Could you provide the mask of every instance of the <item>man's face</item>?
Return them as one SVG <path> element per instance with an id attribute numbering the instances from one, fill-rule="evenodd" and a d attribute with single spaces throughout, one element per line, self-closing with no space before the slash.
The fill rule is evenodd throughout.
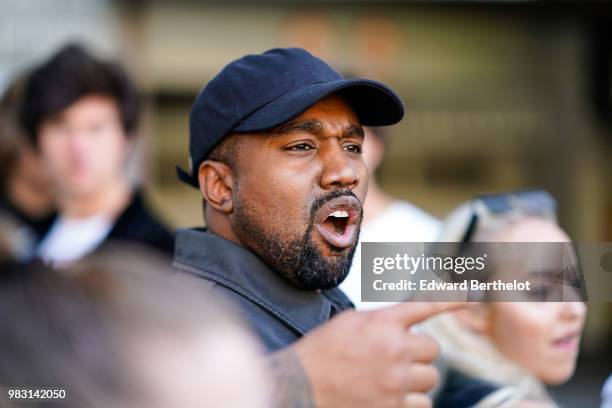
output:
<path id="1" fill-rule="evenodd" d="M 234 210 L 231 216 L 232 229 L 242 244 L 256 253 L 269 265 L 294 285 L 306 289 L 324 289 L 337 286 L 348 274 L 357 242 L 362 215 L 362 203 L 366 195 L 368 175 L 361 153 L 363 134 L 358 118 L 346 102 L 338 96 L 330 96 L 322 100 L 297 117 L 271 131 L 237 136 L 241 138 L 236 163 L 237 179 L 234 186 Z"/>
<path id="2" fill-rule="evenodd" d="M 121 176 L 128 149 L 128 142 L 122 127 L 118 107 L 112 98 L 101 96 L 88 96 L 79 100 L 55 117 L 45 120 L 40 127 L 38 141 L 42 158 L 56 189 L 63 196 L 77 196 L 88 195 L 105 188 Z"/>

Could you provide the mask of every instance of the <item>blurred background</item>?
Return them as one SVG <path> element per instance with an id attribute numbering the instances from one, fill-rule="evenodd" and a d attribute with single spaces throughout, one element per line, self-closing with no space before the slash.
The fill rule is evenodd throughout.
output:
<path id="1" fill-rule="evenodd" d="M 333 1 L 317 2 L 279 1 L 219 2 L 191 1 L 31 0 L 24 1 L 0 0 L 0 92 L 14 76 L 50 55 L 68 41 L 79 41 L 101 57 L 118 59 L 128 68 L 144 94 L 146 109 L 139 142 L 129 169 L 135 180 L 144 184 L 150 201 L 167 222 L 174 226 L 202 225 L 200 193 L 176 181 L 174 166 L 187 164 L 188 116 L 191 103 L 200 88 L 230 60 L 278 46 L 302 46 L 349 75 L 370 77 L 385 82 L 401 95 L 408 109 L 404 121 L 389 130 L 389 150 L 380 175 L 382 187 L 440 217 L 461 202 L 481 193 L 537 187 L 548 189 L 559 202 L 560 223 L 576 241 L 612 241 L 612 17 L 612 8 L 607 2 L 489 1 Z M 584 398 L 592 395 L 595 402 L 605 374 L 612 371 L 610 304 L 591 304 L 581 358 L 574 380 L 556 391 L 569 406 L 591 407 Z"/>

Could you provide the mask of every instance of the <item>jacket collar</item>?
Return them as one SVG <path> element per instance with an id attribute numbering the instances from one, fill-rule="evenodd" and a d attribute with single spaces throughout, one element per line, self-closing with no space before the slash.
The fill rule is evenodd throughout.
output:
<path id="1" fill-rule="evenodd" d="M 173 266 L 205 278 L 236 292 L 255 303 L 302 335 L 314 328 L 327 321 L 332 313 L 352 306 L 344 294 L 337 288 L 324 292 L 298 289 L 287 282 L 252 252 L 241 246 L 201 229 L 178 229 L 176 235 L 175 252 Z"/>

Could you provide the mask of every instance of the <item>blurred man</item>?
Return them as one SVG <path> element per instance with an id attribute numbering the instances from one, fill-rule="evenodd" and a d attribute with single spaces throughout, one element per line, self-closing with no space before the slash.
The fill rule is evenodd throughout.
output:
<path id="1" fill-rule="evenodd" d="M 271 357 L 277 364 L 276 376 L 287 399 L 278 406 L 358 407 L 387 406 L 426 407 L 430 402 L 423 393 L 436 383 L 436 373 L 430 363 L 438 351 L 432 339 L 408 331 L 411 325 L 443 310 L 443 305 L 404 305 L 369 314 L 340 313 L 351 308 L 351 303 L 337 287 L 348 273 L 358 237 L 368 176 L 361 154 L 363 135 L 362 125 L 391 125 L 403 117 L 403 105 L 394 92 L 382 84 L 369 80 L 345 80 L 325 63 L 301 49 L 274 49 L 262 54 L 246 56 L 227 65 L 197 96 L 190 118 L 190 173 L 179 170 L 179 178 L 202 191 L 207 230 L 189 229 L 177 230 L 174 267 L 200 276 L 211 291 L 223 294 L 238 306 L 269 350 L 278 352 Z"/>
<path id="2" fill-rule="evenodd" d="M 438 220 L 421 209 L 408 202 L 394 198 L 381 189 L 377 176 L 385 156 L 387 140 L 382 128 L 365 127 L 365 137 L 363 147 L 363 157 L 370 174 L 367 199 L 364 204 L 364 222 L 361 229 L 360 242 L 432 242 L 436 240 L 440 224 Z M 340 287 L 352 301 L 357 309 L 371 309 L 389 305 L 389 302 L 361 302 L 361 250 L 359 245 L 357 249 L 349 275 Z"/>
<path id="3" fill-rule="evenodd" d="M 20 120 L 39 151 L 50 178 L 59 213 L 38 248 L 37 254 L 46 261 L 58 264 L 65 264 L 81 258 L 110 240 L 136 241 L 167 253 L 172 253 L 173 236 L 146 208 L 140 193 L 131 186 L 124 169 L 136 129 L 139 109 L 137 92 L 123 70 L 115 64 L 98 61 L 79 46 L 68 46 L 33 71 L 26 85 Z"/>
<path id="4" fill-rule="evenodd" d="M 17 259 L 26 259 L 32 256 L 35 247 L 44 232 L 48 228 L 53 217 L 54 206 L 46 172 L 40 171 L 41 165 L 40 159 L 18 125 L 18 109 L 24 81 L 20 78 L 13 82 L 5 92 L 0 101 L 0 222 L 3 226 L 4 233 L 0 239 L 5 241 L 4 245 Z"/>

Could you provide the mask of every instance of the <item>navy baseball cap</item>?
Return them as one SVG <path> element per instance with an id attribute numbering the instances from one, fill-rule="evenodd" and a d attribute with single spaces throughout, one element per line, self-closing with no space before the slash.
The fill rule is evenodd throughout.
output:
<path id="1" fill-rule="evenodd" d="M 177 167 L 178 179 L 198 188 L 198 168 L 213 148 L 229 134 L 261 131 L 275 127 L 297 116 L 323 98 L 339 91 L 354 110 L 363 126 L 382 126 L 395 124 L 401 120 L 404 114 L 404 108 L 400 99 L 390 88 L 376 81 L 365 79 L 345 79 L 322 60 L 299 48 L 278 48 L 256 55 L 248 55 L 230 63 L 201 90 L 193 104 L 190 116 L 190 172 Z"/>

